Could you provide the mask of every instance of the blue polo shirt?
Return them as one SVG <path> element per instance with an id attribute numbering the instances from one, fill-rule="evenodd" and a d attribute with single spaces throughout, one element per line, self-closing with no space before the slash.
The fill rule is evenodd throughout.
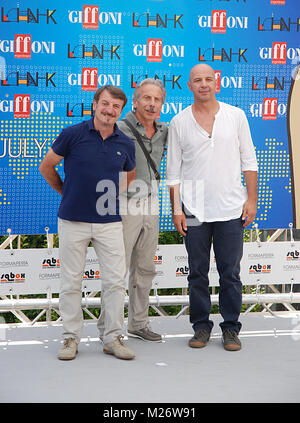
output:
<path id="1" fill-rule="evenodd" d="M 93 118 L 75 125 L 65 128 L 54 142 L 52 148 L 55 153 L 64 157 L 64 170 L 65 174 L 62 198 L 58 213 L 59 217 L 67 220 L 94 223 L 104 223 L 120 221 L 118 196 L 119 192 L 119 182 L 120 172 L 133 170 L 135 166 L 135 147 L 133 141 L 120 131 L 115 123 L 114 132 L 104 141 L 99 131 L 94 128 Z"/>

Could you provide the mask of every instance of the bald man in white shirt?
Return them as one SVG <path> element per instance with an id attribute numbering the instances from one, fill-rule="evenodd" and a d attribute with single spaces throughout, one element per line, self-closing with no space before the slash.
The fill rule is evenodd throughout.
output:
<path id="1" fill-rule="evenodd" d="M 209 318 L 211 307 L 208 276 L 211 244 L 213 244 L 217 268 L 220 276 L 219 309 L 224 321 L 220 325 L 223 334 L 222 338 L 225 350 L 234 351 L 241 349 L 241 343 L 238 336 L 241 326 L 239 319 L 242 302 L 242 284 L 240 280 L 240 262 L 243 252 L 243 229 L 254 221 L 257 207 L 257 162 L 248 122 L 245 114 L 241 109 L 219 101 L 215 97 L 216 82 L 214 70 L 206 64 L 198 64 L 191 69 L 188 85 L 194 96 L 194 103 L 175 116 L 170 123 L 168 141 L 167 170 L 167 182 L 169 186 L 174 226 L 184 236 L 189 262 L 189 273 L 190 319 L 195 333 L 189 342 L 189 347 L 202 348 L 207 344 L 214 323 Z M 244 175 L 246 187 L 241 184 L 241 170 Z"/>

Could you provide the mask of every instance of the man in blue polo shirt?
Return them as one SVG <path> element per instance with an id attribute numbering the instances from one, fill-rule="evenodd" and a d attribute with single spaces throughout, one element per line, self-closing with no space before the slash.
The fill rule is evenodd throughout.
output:
<path id="1" fill-rule="evenodd" d="M 101 321 L 105 323 L 100 329 L 100 338 L 103 342 L 103 351 L 122 359 L 132 359 L 136 355 L 121 341 L 124 314 L 125 278 L 126 267 L 121 218 L 119 214 L 118 196 L 119 192 L 119 176 L 122 171 L 130 172 L 135 169 L 135 150 L 134 143 L 118 129 L 116 124 L 127 101 L 124 92 L 119 88 L 109 85 L 99 89 L 95 94 L 93 102 L 94 118 L 64 129 L 50 148 L 40 166 L 40 171 L 50 186 L 63 196 L 58 213 L 58 224 L 61 272 L 61 289 L 59 303 L 59 308 L 63 321 L 63 344 L 58 353 L 58 358 L 64 360 L 75 359 L 78 349 L 83 321 L 81 305 L 82 297 L 82 282 L 88 244 L 92 241 L 99 261 L 101 276 Z M 55 168 L 64 158 L 64 167 L 65 177 L 63 182 Z"/>

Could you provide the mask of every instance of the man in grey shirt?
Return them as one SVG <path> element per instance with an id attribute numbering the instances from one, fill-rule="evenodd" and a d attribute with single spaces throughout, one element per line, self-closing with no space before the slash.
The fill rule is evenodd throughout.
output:
<path id="1" fill-rule="evenodd" d="M 149 322 L 149 295 L 152 285 L 152 281 L 156 274 L 154 260 L 158 240 L 159 224 L 159 213 L 158 192 L 159 178 L 143 152 L 137 138 L 141 141 L 148 152 L 158 171 L 166 146 L 168 126 L 156 119 L 166 98 L 166 90 L 159 79 L 147 78 L 139 83 L 135 89 L 133 96 L 133 111 L 128 112 L 125 118 L 129 123 L 129 127 L 125 120 L 118 122 L 118 128 L 134 141 L 136 148 L 136 179 L 131 184 L 128 190 L 120 194 L 120 212 L 122 216 L 127 269 L 129 270 L 128 290 L 129 294 L 128 319 L 128 335 L 159 343 L 162 339 L 161 335 L 152 331 Z M 130 171 L 126 177 L 130 178 Z"/>

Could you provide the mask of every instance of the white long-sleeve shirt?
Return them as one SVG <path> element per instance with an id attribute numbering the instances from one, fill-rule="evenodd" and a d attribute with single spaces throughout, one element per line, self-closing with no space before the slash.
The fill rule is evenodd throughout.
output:
<path id="1" fill-rule="evenodd" d="M 200 222 L 224 221 L 241 217 L 243 205 L 247 199 L 247 192 L 241 181 L 241 171 L 257 171 L 258 169 L 256 157 L 249 126 L 245 113 L 241 109 L 219 101 L 219 110 L 215 116 L 211 137 L 195 120 L 191 105 L 175 116 L 170 123 L 168 135 L 167 168 L 167 185 L 181 184 L 180 188 L 182 201 L 190 213 L 197 217 Z"/>

